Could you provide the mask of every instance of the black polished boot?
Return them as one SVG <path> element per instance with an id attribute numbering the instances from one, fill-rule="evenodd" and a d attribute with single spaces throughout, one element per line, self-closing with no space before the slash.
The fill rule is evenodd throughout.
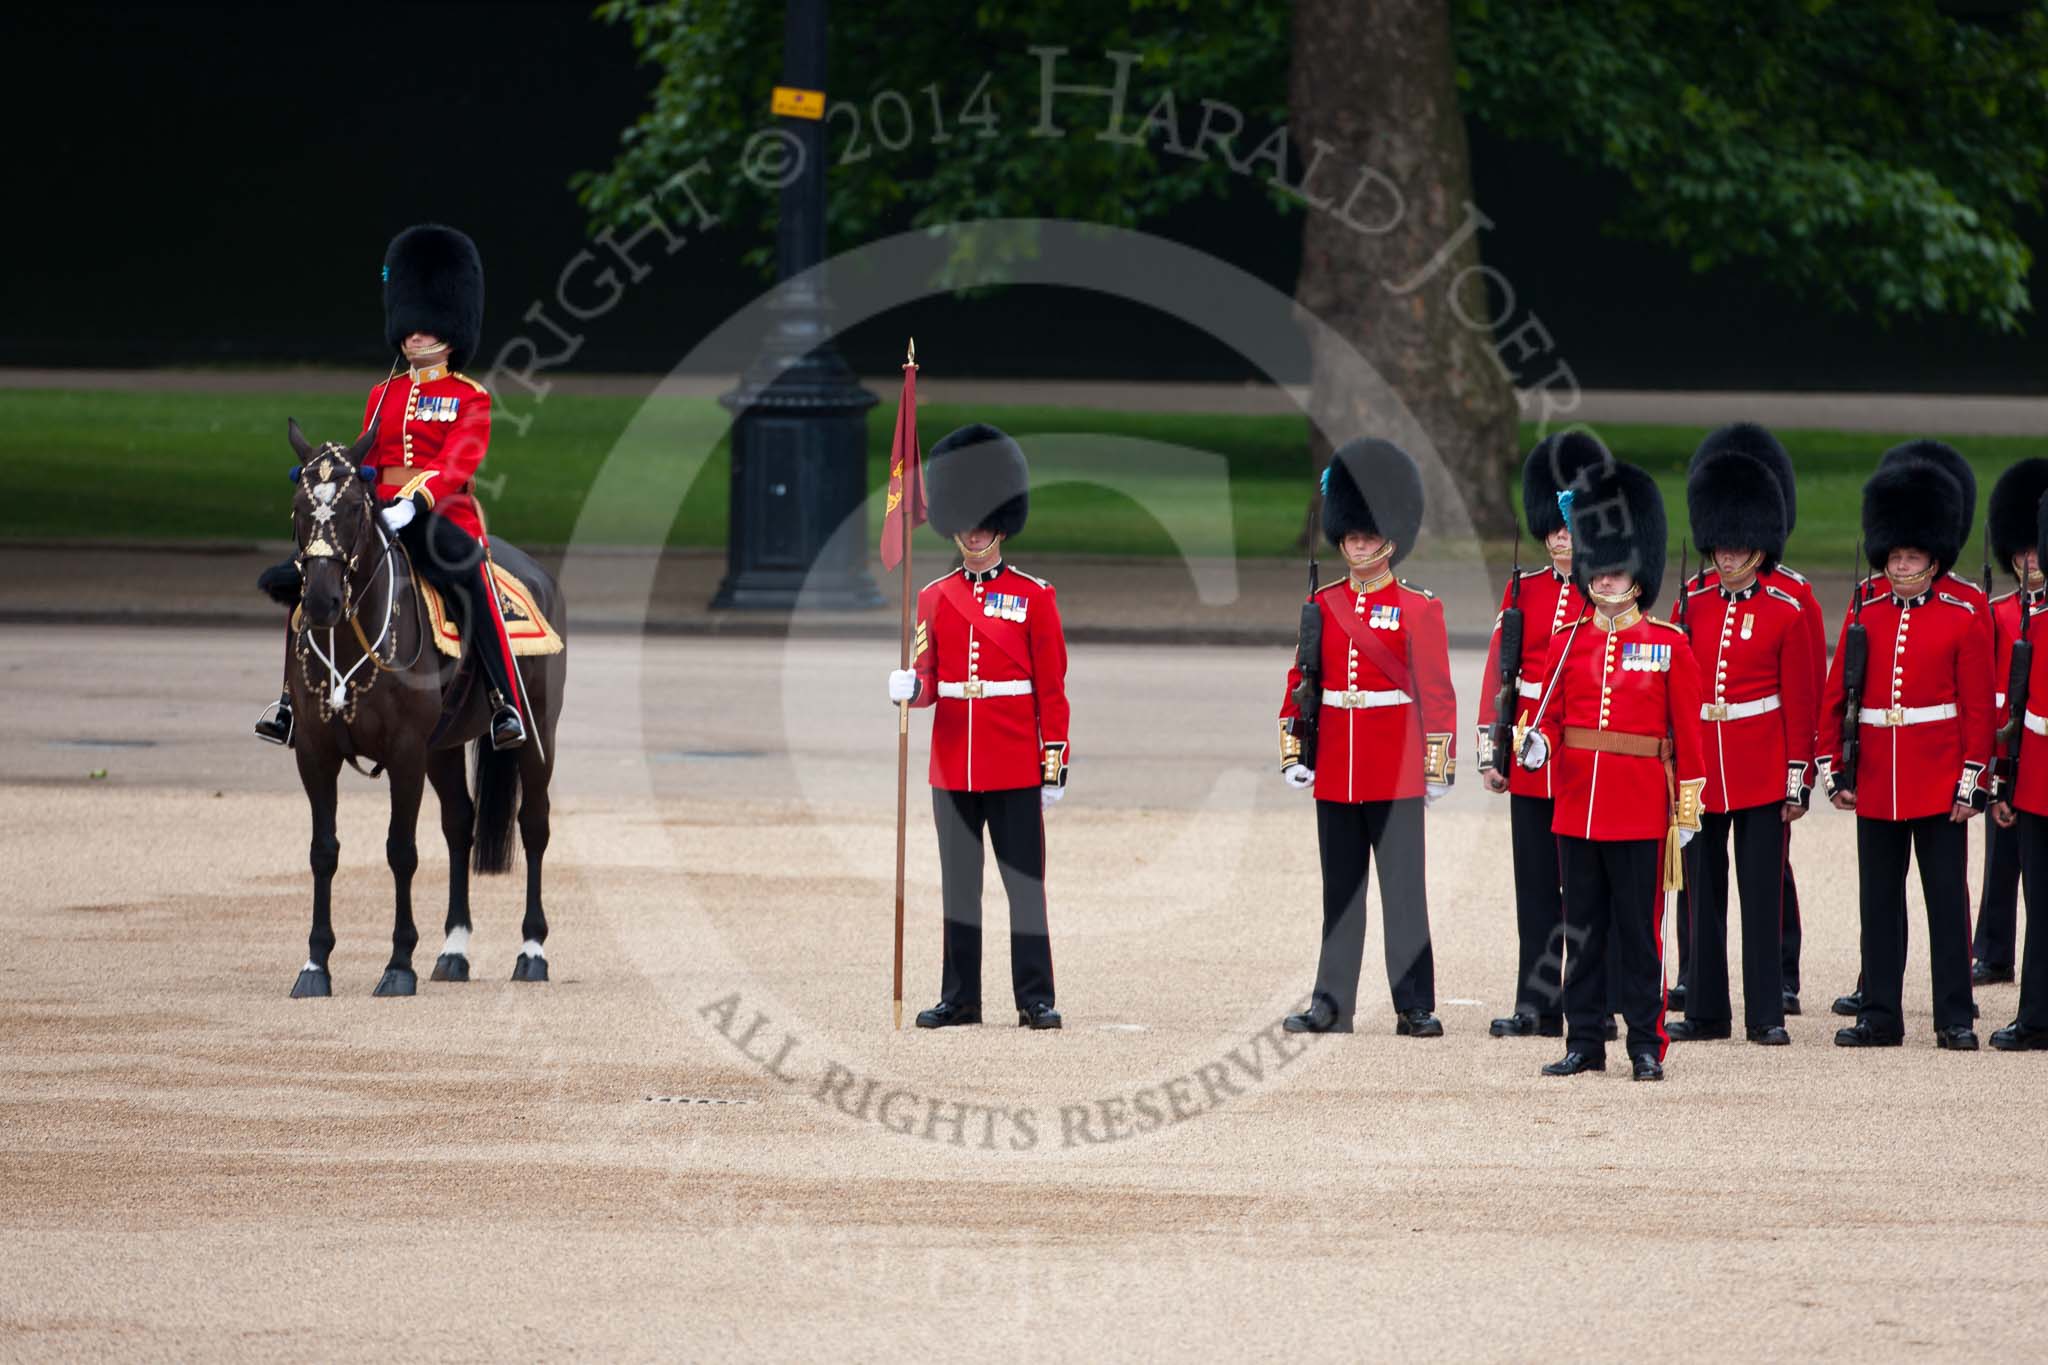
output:
<path id="1" fill-rule="evenodd" d="M 2032 1029 L 2015 1022 L 1992 1033 L 1990 1042 L 1993 1049 L 2004 1051 L 2048 1050 L 2048 1029 Z"/>
<path id="2" fill-rule="evenodd" d="M 494 713 L 490 729 L 490 741 L 493 749 L 501 751 L 518 749 L 526 743 L 527 734 L 524 724 L 516 709 L 508 705 L 503 705 Z"/>
<path id="3" fill-rule="evenodd" d="M 1339 1020 L 1334 1003 L 1326 997 L 1317 996 L 1306 1011 L 1287 1016 L 1283 1022 L 1284 1030 L 1291 1033 L 1349 1033 L 1354 1030 L 1350 1020 Z"/>
<path id="4" fill-rule="evenodd" d="M 2010 965 L 2000 966 L 1981 960 L 1973 963 L 1971 977 L 1973 985 L 2004 984 L 2014 982 L 2014 968 Z"/>
<path id="5" fill-rule="evenodd" d="M 1851 1017 L 1859 1017 L 1863 1011 L 1864 1001 L 1864 992 L 1860 988 L 1850 993 L 1836 998 L 1831 1006 L 1831 1011 L 1838 1016 Z"/>
<path id="6" fill-rule="evenodd" d="M 1539 1018 L 1535 1013 L 1516 1013 L 1492 1020 L 1489 1027 L 1489 1034 L 1494 1037 L 1521 1037 L 1536 1036 L 1540 1026 Z"/>
<path id="7" fill-rule="evenodd" d="M 1605 1055 L 1590 1055 L 1575 1051 L 1568 1051 L 1562 1059 L 1542 1067 L 1541 1074 L 1551 1076 L 1570 1076 L 1592 1071 L 1604 1072 L 1606 1068 Z"/>
<path id="8" fill-rule="evenodd" d="M 1035 1002 L 1019 1010 L 1018 1022 L 1020 1026 L 1036 1030 L 1057 1030 L 1062 1028 L 1062 1020 L 1060 1014 L 1049 1002 Z"/>
<path id="9" fill-rule="evenodd" d="M 916 1017 L 915 1024 L 918 1028 L 931 1029 L 965 1025 L 978 1025 L 983 1021 L 979 1007 L 963 1007 L 949 1001 L 942 1001 L 935 1006 L 920 1012 Z"/>
<path id="10" fill-rule="evenodd" d="M 1632 1081 L 1663 1081 L 1665 1074 L 1662 1064 L 1652 1053 L 1641 1053 L 1632 1057 Z"/>
<path id="11" fill-rule="evenodd" d="M 264 741 L 282 746 L 289 746 L 293 735 L 294 721 L 289 692 L 281 692 L 279 700 L 265 709 L 253 727 L 254 735 Z"/>
<path id="12" fill-rule="evenodd" d="M 1710 1021 L 1687 1019 L 1674 1020 L 1667 1024 L 1667 1035 L 1673 1041 L 1728 1040 L 1732 1035 L 1732 1022 L 1727 1020 Z"/>
<path id="13" fill-rule="evenodd" d="M 1428 1010 L 1415 1009 L 1400 1012 L 1397 1018 L 1396 1029 L 1397 1035 L 1422 1038 L 1442 1037 L 1444 1031 L 1440 1020 Z"/>

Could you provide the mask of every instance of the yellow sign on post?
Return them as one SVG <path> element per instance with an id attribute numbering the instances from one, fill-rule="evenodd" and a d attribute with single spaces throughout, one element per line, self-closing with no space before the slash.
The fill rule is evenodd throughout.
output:
<path id="1" fill-rule="evenodd" d="M 771 108 L 773 115 L 818 120 L 824 117 L 826 101 L 825 92 L 791 87 L 778 86 L 773 89 Z"/>

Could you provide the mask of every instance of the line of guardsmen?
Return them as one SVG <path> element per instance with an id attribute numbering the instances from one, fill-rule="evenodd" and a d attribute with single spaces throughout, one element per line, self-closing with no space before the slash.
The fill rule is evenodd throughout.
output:
<path id="1" fill-rule="evenodd" d="M 1807 579 L 1781 561 L 1797 513 L 1793 462 L 1769 431 L 1743 422 L 1711 433 L 1690 464 L 1686 509 L 1702 565 L 1678 587 L 1669 621 L 1649 614 L 1662 594 L 1669 528 L 1655 480 L 1577 430 L 1545 439 L 1523 461 L 1523 512 L 1551 561 L 1507 583 L 1482 680 L 1477 753 L 1488 791 L 1508 796 L 1519 948 L 1514 1010 L 1491 1025 L 1493 1035 L 1564 1037 L 1567 1052 L 1545 1074 L 1602 1070 L 1621 1015 L 1634 1079 L 1661 1080 L 1669 1042 L 1733 1037 L 1727 919 L 1731 883 L 1740 903 L 1745 1037 L 1762 1046 L 1786 1045 L 1785 1015 L 1799 1013 L 1800 916 L 1789 845 L 1815 790 L 1857 818 L 1862 981 L 1834 1007 L 1857 1021 L 1835 1035 L 1842 1047 L 1901 1043 L 1907 868 L 1917 854 L 1928 916 L 1937 1044 L 1974 1050 L 1972 983 L 2012 980 L 2019 884 L 2048 904 L 2048 714 L 2026 706 L 2048 692 L 2032 648 L 2041 633 L 2048 460 L 2024 460 L 2001 477 L 1991 499 L 1988 542 L 2020 588 L 1995 600 L 1954 571 L 1975 516 L 1975 482 L 1966 460 L 1941 442 L 1914 441 L 1888 452 L 1862 492 L 1863 539 L 1871 574 L 1857 584 L 1830 660 L 1821 608 Z M 1455 780 L 1455 705 L 1442 603 L 1394 574 L 1424 524 L 1423 481 L 1412 457 L 1372 438 L 1341 446 L 1323 477 L 1323 531 L 1348 573 L 1309 595 L 1279 714 L 1282 778 L 1315 797 L 1323 895 L 1321 950 L 1307 1008 L 1285 1020 L 1290 1032 L 1353 1030 L 1366 926 L 1366 880 L 1377 859 L 1389 982 L 1399 1035 L 1440 1037 L 1425 881 L 1423 813 Z M 1043 810 L 1063 796 L 1069 767 L 1064 645 L 1052 586 L 1006 564 L 1001 548 L 1024 527 L 1029 480 L 1022 451 L 1002 432 L 976 425 L 936 444 L 926 472 L 933 525 L 960 545 L 963 564 L 919 593 L 914 667 L 890 674 L 890 700 L 936 708 L 931 768 L 946 917 L 943 998 L 916 1020 L 922 1028 L 980 1023 L 982 837 L 988 831 L 1011 903 L 1013 992 L 1023 1026 L 1057 1029 L 1044 892 Z M 2018 1018 L 1991 1039 L 2002 1050 L 2048 1050 L 2048 932 L 2030 935 Z M 1974 964 L 1967 897 L 1966 822 L 1988 808 L 1994 815 Z M 1662 928 L 1667 893 L 1678 889 L 1678 988 L 1667 991 Z"/>

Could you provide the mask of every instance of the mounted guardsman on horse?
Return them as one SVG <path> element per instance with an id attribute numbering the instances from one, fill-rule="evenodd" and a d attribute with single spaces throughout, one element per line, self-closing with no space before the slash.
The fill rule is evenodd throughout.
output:
<path id="1" fill-rule="evenodd" d="M 513 980 L 547 980 L 541 867 L 548 840 L 548 788 L 565 672 L 566 605 L 551 577 L 511 544 L 488 536 L 473 482 L 490 444 L 490 396 L 460 370 L 479 343 L 483 295 L 482 263 L 470 238 L 450 228 L 423 224 L 400 233 L 386 252 L 383 285 L 386 340 L 405 366 L 369 391 L 361 433 L 352 446 L 311 444 L 292 421 L 295 557 L 263 574 L 259 586 L 293 611 L 288 627 L 283 695 L 256 723 L 258 737 L 293 748 L 312 809 L 314 902 L 310 955 L 293 988 L 293 997 L 330 995 L 331 883 L 338 863 L 337 780 L 344 762 L 390 781 L 392 806 L 386 852 L 397 890 L 392 956 L 375 994 L 412 995 L 416 988 L 410 882 L 418 861 L 414 835 L 424 784 L 435 787 L 451 861 L 447 937 L 432 979 L 469 979 L 468 866 L 483 874 L 509 870 L 515 805 L 527 859 L 526 912 Z M 464 769 L 464 748 L 476 741 L 475 797 Z"/>

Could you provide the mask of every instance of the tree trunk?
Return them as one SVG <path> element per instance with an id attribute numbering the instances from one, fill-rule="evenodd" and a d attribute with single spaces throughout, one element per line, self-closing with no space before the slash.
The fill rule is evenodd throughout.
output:
<path id="1" fill-rule="evenodd" d="M 1459 503 L 1480 535 L 1513 535 L 1515 521 L 1507 487 L 1518 440 L 1516 396 L 1496 352 L 1471 191 L 1468 144 L 1456 92 L 1448 0 L 1295 0 L 1290 81 L 1290 136 L 1306 172 L 1299 188 L 1307 202 L 1303 260 L 1295 294 L 1297 310 L 1331 329 L 1307 327 L 1312 353 L 1312 457 L 1318 473 L 1327 463 L 1332 442 L 1376 434 L 1404 445 L 1423 467 L 1432 531 L 1462 530 Z M 1362 379 L 1352 348 L 1378 373 Z M 1314 165 L 1319 143 L 1328 145 L 1320 169 Z M 1411 425 L 1398 415 L 1403 403 L 1415 419 Z"/>

